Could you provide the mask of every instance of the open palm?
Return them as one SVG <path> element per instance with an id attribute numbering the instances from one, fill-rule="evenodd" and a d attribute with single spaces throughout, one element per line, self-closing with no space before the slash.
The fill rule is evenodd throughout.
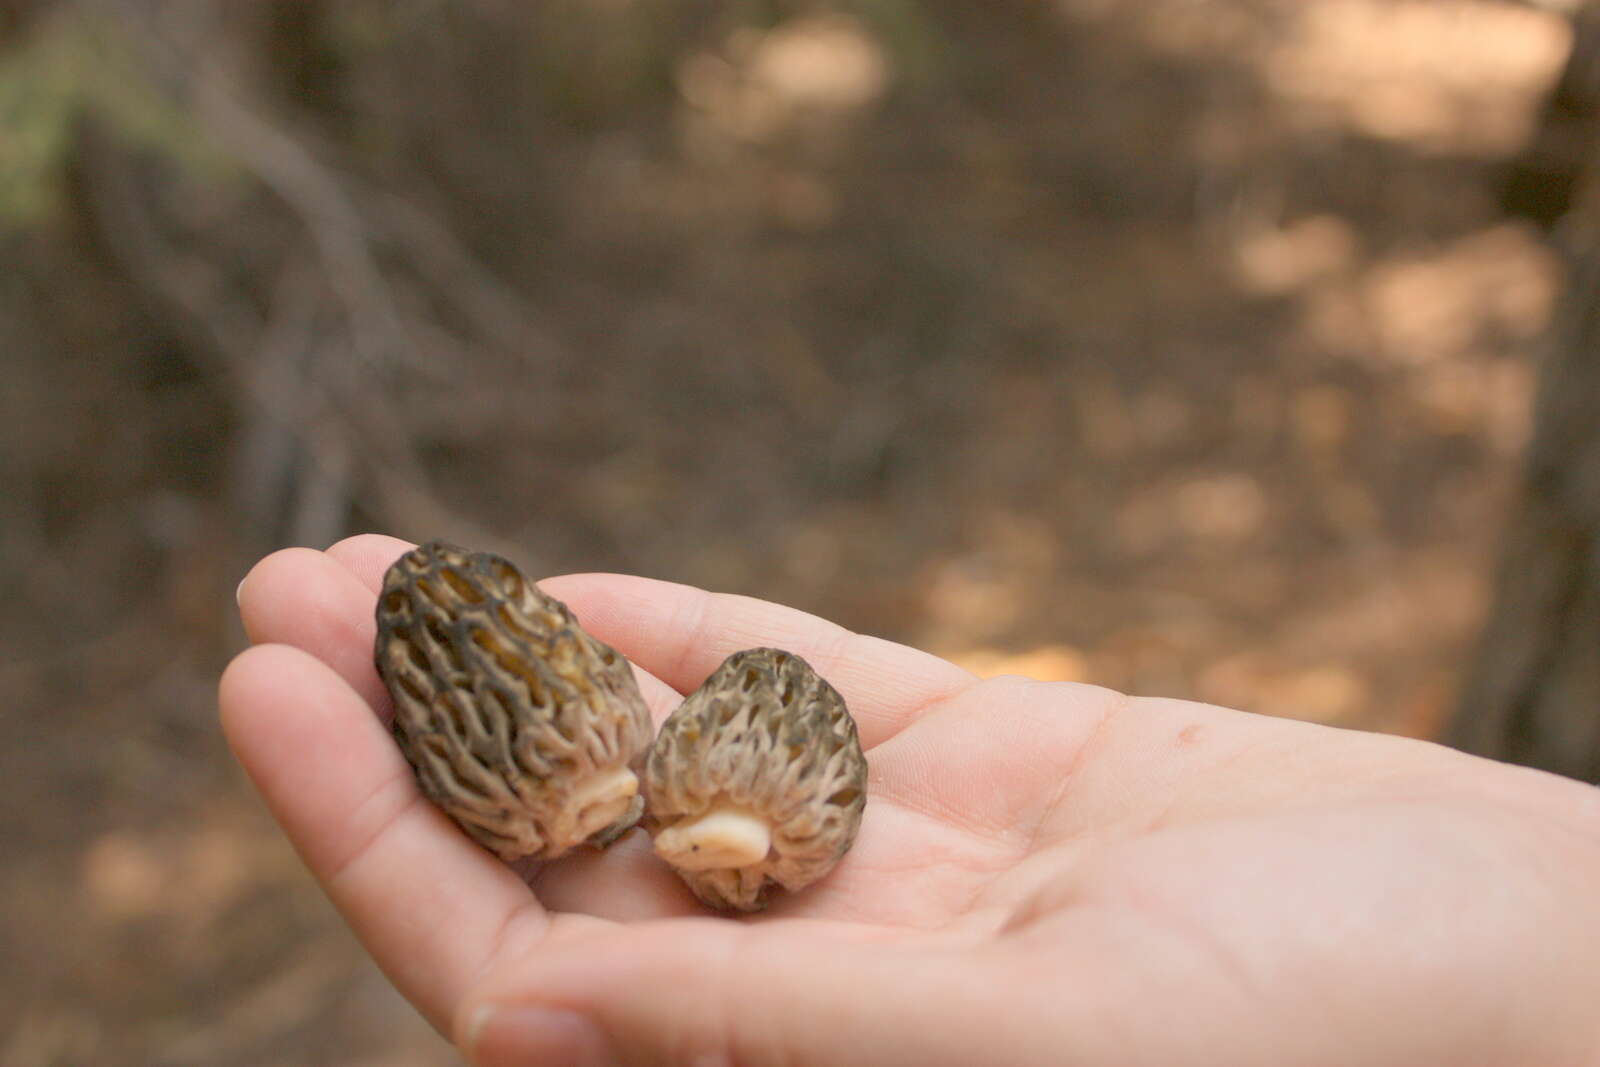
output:
<path id="1" fill-rule="evenodd" d="M 387 974 L 423 1013 L 485 1064 L 602 1061 L 681 1063 L 1580 1063 L 1600 1054 L 1600 1030 L 1589 1019 L 1600 936 L 1592 886 L 1600 884 L 1600 793 L 1571 782 L 1468 758 L 1430 745 L 1331 730 L 1178 701 L 1134 700 L 1099 688 L 1010 678 L 981 682 L 950 663 L 770 604 L 631 577 L 580 574 L 540 583 L 632 662 L 658 722 L 733 650 L 768 644 L 801 654 L 847 698 L 870 760 L 869 803 L 856 847 L 826 880 L 746 920 L 710 916 L 635 831 L 611 849 L 510 869 L 476 846 L 422 798 L 385 725 L 389 703 L 372 665 L 373 607 L 384 569 L 410 545 L 366 535 L 319 552 L 291 549 L 263 560 L 241 586 L 241 608 L 252 641 L 221 681 L 222 716 L 234 749 L 317 878 Z"/>

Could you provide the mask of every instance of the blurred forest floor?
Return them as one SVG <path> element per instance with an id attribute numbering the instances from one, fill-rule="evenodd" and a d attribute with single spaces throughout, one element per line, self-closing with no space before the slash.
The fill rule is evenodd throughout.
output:
<path id="1" fill-rule="evenodd" d="M 420 1065 L 455 1061 L 363 958 L 249 791 L 214 728 L 214 678 L 241 641 L 230 593 L 253 557 L 367 528 L 495 547 L 539 572 L 619 569 L 773 599 L 952 657 L 977 671 L 1077 680 L 1368 729 L 1432 736 L 1448 714 L 1485 605 L 1493 551 L 1527 429 L 1533 351 L 1558 281 L 1555 257 L 1494 207 L 1497 169 L 1522 143 L 1568 42 L 1555 14 L 1489 0 L 1106 0 L 699 4 L 669 0 L 219 5 L 190 0 L 139 26 L 85 4 L 0 6 L 0 590 L 0 706 L 11 735 L 0 756 L 9 802 L 0 813 L 0 1064 Z M 209 93 L 193 59 L 236 91 Z"/>

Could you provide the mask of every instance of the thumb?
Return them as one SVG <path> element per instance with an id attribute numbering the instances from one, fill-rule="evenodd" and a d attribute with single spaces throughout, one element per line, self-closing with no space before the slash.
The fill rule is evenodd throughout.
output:
<path id="1" fill-rule="evenodd" d="M 546 943 L 492 973 L 465 998 L 457 1016 L 457 1044 L 475 1067 L 525 1067 L 537 1064 L 865 1064 L 996 1063 L 996 1028 L 1004 1024 L 1006 989 L 970 950 L 911 946 L 900 933 L 862 932 L 844 924 L 791 920 L 751 924 L 705 919 L 678 919 L 588 933 L 558 946 Z"/>

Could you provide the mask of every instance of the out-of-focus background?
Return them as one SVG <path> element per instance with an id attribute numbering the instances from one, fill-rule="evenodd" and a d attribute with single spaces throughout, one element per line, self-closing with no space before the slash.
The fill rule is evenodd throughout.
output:
<path id="1" fill-rule="evenodd" d="M 4 0 L 0 8 L 0 774 L 0 1064 L 442 1065 L 456 1061 L 365 961 L 249 791 L 214 727 L 214 679 L 241 642 L 231 591 L 252 560 L 273 549 L 373 529 L 500 550 L 539 574 L 613 568 L 775 599 L 954 658 L 976 671 L 1081 680 L 1364 729 L 1452 739 L 1581 774 L 1598 772 L 1593 720 L 1569 709 L 1595 695 L 1594 653 L 1573 652 L 1573 626 L 1594 624 L 1592 482 L 1571 474 L 1569 457 L 1595 448 L 1569 351 L 1590 352 L 1575 248 L 1600 65 L 1564 67 L 1590 16 L 1569 6 L 1466 0 L 456 0 L 119 3 Z M 1567 678 L 1547 721 L 1539 678 Z"/>

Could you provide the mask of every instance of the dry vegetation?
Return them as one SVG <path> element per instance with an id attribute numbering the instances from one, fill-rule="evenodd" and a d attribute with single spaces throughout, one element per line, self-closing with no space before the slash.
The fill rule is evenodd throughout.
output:
<path id="1" fill-rule="evenodd" d="M 1437 731 L 1483 610 L 1489 560 L 1526 426 L 1531 346 L 1546 319 L 1557 267 L 1536 236 L 1497 215 L 1495 168 L 1520 145 L 1566 45 L 1566 25 L 1552 12 L 1486 0 L 1004 0 L 431 2 L 122 5 L 0 3 L 0 601 L 4 869 L 0 869 L 0 1061 L 8 1065 L 433 1064 L 453 1061 L 360 956 L 232 767 L 213 724 L 212 682 L 240 638 L 229 593 L 253 557 L 370 528 L 496 548 L 538 573 L 615 568 L 771 598 L 952 656 L 974 668 L 1086 681 L 1421 736 Z"/>

